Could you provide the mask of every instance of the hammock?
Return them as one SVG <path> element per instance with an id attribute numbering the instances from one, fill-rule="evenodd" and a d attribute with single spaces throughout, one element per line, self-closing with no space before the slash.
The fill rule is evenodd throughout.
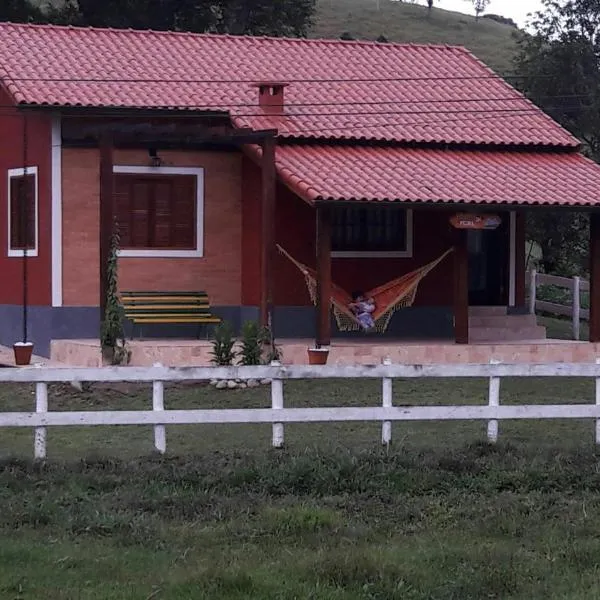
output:
<path id="1" fill-rule="evenodd" d="M 376 304 L 376 309 L 372 314 L 377 332 L 381 333 L 385 332 L 394 313 L 399 309 L 408 307 L 413 304 L 420 281 L 453 251 L 452 247 L 434 261 L 424 266 L 365 293 L 365 297 L 372 297 Z M 352 301 L 351 296 L 342 288 L 332 282 L 331 287 L 331 302 L 338 329 L 342 331 L 357 331 L 361 329 L 360 322 L 348 306 Z M 295 259 L 279 245 L 277 245 L 279 252 L 293 263 L 304 275 L 306 283 L 312 301 L 316 306 L 317 275 L 315 271 Z"/>

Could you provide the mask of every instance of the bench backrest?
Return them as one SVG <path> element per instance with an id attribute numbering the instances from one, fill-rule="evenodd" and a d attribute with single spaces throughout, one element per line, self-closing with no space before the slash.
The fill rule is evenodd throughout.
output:
<path id="1" fill-rule="evenodd" d="M 144 307 L 148 309 L 160 308 L 165 309 L 181 309 L 190 308 L 195 310 L 204 309 L 208 312 L 210 309 L 210 304 L 208 296 L 205 292 L 183 292 L 173 291 L 165 292 L 123 291 L 120 296 L 122 304 L 126 312 L 129 310 Z"/>

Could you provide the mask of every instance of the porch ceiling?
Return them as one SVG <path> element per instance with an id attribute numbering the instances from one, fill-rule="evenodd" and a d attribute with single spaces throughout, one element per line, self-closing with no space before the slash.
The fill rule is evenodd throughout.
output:
<path id="1" fill-rule="evenodd" d="M 291 189 L 308 202 L 337 201 L 387 201 L 446 204 L 578 206 L 585 207 L 600 206 L 600 166 L 576 152 L 523 152 L 344 146 L 291 145 L 277 147 L 277 169 L 281 178 Z"/>

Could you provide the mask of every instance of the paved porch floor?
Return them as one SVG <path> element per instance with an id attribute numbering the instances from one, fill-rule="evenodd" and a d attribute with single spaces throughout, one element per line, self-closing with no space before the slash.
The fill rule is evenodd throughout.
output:
<path id="1" fill-rule="evenodd" d="M 582 362 L 593 362 L 600 357 L 600 344 L 560 340 L 547 340 L 457 345 L 451 341 L 407 341 L 379 340 L 371 338 L 363 340 L 335 340 L 330 349 L 329 364 L 376 364 L 387 358 L 396 363 L 425 364 L 442 363 L 486 363 L 493 359 L 507 363 Z M 156 362 L 167 366 L 206 366 L 211 364 L 211 343 L 205 340 L 162 340 L 128 341 L 132 354 L 132 366 L 150 366 Z M 52 344 L 51 362 L 80 366 L 101 366 L 99 340 L 54 340 Z M 307 348 L 313 344 L 312 340 L 295 340 L 278 340 L 283 353 L 283 364 L 307 364 Z"/>

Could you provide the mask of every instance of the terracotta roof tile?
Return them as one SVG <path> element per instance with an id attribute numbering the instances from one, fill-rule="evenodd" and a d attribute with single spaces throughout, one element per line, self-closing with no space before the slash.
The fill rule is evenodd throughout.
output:
<path id="1" fill-rule="evenodd" d="M 484 204 L 600 206 L 600 169 L 597 164 L 577 153 L 480 151 L 311 145 L 280 146 L 277 150 L 277 166 L 280 176 L 287 185 L 307 201 L 336 200 Z"/>
<path id="2" fill-rule="evenodd" d="M 277 127 L 282 137 L 334 138 L 470 144 L 576 146 L 579 142 L 464 49 L 456 47 L 203 35 L 180 33 L 70 28 L 2 23 L 0 27 L 0 75 L 16 102 L 41 105 L 193 108 L 230 111 L 235 125 L 260 128 Z M 284 117 L 267 116 L 258 105 L 258 92 L 254 84 L 260 81 L 287 82 Z"/>

